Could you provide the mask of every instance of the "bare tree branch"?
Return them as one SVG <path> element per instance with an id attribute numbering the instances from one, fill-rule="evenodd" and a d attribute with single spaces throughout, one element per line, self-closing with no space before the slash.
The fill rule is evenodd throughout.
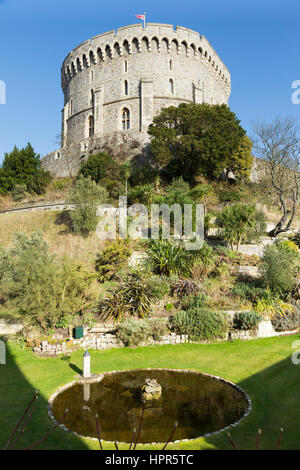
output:
<path id="1" fill-rule="evenodd" d="M 287 232 L 290 228 L 295 218 L 297 206 L 299 201 L 300 177 L 300 147 L 299 130 L 296 122 L 294 118 L 287 117 L 285 118 L 277 117 L 269 124 L 261 122 L 256 124 L 254 128 L 255 135 L 254 142 L 254 147 L 258 156 L 265 161 L 266 174 L 269 178 L 274 191 L 276 193 L 282 214 L 274 229 L 269 232 L 269 236 L 275 237 L 280 233 Z"/>

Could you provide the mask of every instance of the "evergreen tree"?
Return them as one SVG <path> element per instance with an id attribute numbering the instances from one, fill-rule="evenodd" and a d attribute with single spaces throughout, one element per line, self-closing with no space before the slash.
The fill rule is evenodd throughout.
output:
<path id="1" fill-rule="evenodd" d="M 29 142 L 26 147 L 22 149 L 18 149 L 15 145 L 13 152 L 5 154 L 4 160 L 0 172 L 0 192 L 3 194 L 7 193 L 13 190 L 15 186 L 22 185 L 26 187 L 26 190 L 32 193 L 41 194 L 45 192 L 46 186 L 50 183 L 51 179 L 50 173 L 41 169 L 41 161 L 40 156 L 35 153 L 33 148 Z"/>

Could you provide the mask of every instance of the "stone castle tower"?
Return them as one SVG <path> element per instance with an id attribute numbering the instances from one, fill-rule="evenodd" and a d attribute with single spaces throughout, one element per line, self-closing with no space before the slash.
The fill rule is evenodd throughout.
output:
<path id="1" fill-rule="evenodd" d="M 81 164 L 90 155 L 104 148 L 112 150 L 124 159 L 139 152 L 149 139 L 147 129 L 153 118 L 163 107 L 176 106 L 182 103 L 192 103 L 227 104 L 231 90 L 230 73 L 205 37 L 192 30 L 179 26 L 174 29 L 172 25 L 147 23 L 146 28 L 141 24 L 136 24 L 98 35 L 74 48 L 64 60 L 61 71 L 62 88 L 64 95 L 64 107 L 62 111 L 62 128 L 61 149 L 46 156 L 43 160 L 43 168 L 50 171 L 53 176 L 68 176 L 77 172 Z"/>

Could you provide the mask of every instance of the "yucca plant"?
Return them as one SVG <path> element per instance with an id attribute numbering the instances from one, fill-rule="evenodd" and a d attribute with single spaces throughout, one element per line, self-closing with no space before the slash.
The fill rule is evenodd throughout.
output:
<path id="1" fill-rule="evenodd" d="M 215 268 L 218 258 L 217 254 L 216 254 L 214 249 L 205 243 L 204 243 L 201 249 L 195 251 L 192 255 L 194 262 L 193 273 L 196 278 L 201 278 L 206 276 Z"/>
<path id="2" fill-rule="evenodd" d="M 198 283 L 192 280 L 186 279 L 181 279 L 176 282 L 172 284 L 172 294 L 181 297 L 183 296 L 196 295 L 200 292 L 200 287 Z"/>
<path id="3" fill-rule="evenodd" d="M 99 311 L 100 315 L 104 320 L 109 319 L 113 319 L 114 322 L 118 322 L 122 321 L 128 312 L 128 306 L 125 299 L 122 294 L 120 290 L 116 290 L 118 291 L 110 292 L 108 295 L 99 306 Z"/>
<path id="4" fill-rule="evenodd" d="M 120 294 L 126 303 L 128 312 L 132 315 L 138 315 L 141 319 L 150 314 L 151 306 L 155 298 L 154 292 L 151 285 L 147 279 L 143 278 L 141 274 L 137 273 L 134 273 L 127 277 L 122 286 L 120 290 Z"/>
<path id="5" fill-rule="evenodd" d="M 120 285 L 118 290 L 110 292 L 108 296 L 104 299 L 99 308 L 101 316 L 106 319 L 110 318 L 114 320 L 114 322 L 120 322 L 127 316 L 137 316 L 141 318 L 149 316 L 152 304 L 156 297 L 153 287 L 139 272 L 134 272 L 126 277 Z"/>
<path id="6" fill-rule="evenodd" d="M 190 252 L 187 250 L 180 244 L 167 240 L 152 240 L 149 245 L 147 253 L 151 267 L 156 274 L 164 275 L 168 276 L 173 275 L 181 275 L 187 277 L 191 275 L 192 271 L 193 260 Z"/>

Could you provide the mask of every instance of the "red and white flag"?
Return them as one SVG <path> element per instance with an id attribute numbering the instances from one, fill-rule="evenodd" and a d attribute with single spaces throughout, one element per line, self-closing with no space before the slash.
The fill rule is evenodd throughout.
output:
<path id="1" fill-rule="evenodd" d="M 135 15 L 136 17 L 140 19 L 145 20 L 145 14 L 141 15 Z"/>

